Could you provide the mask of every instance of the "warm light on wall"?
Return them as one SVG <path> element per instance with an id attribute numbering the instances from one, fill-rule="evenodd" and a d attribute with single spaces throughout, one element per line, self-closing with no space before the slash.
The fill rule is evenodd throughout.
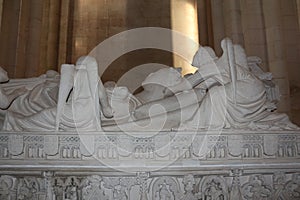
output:
<path id="1" fill-rule="evenodd" d="M 177 31 L 189 38 L 195 43 L 199 44 L 198 32 L 198 28 L 197 5 L 197 0 L 171 0 L 171 10 L 172 30 Z M 188 49 L 189 53 L 189 58 L 182 58 L 178 55 L 174 55 L 174 67 L 181 67 L 183 75 L 186 74 L 195 72 L 195 68 L 191 67 L 192 58 L 197 49 L 199 45 L 192 44 L 191 42 L 184 43 L 178 42 L 173 36 L 173 48 L 177 48 L 176 45 L 181 45 L 182 48 Z M 184 48 L 182 45 L 186 45 Z"/>
<path id="2" fill-rule="evenodd" d="M 185 29 L 184 29 L 189 36 L 196 42 L 198 42 L 198 26 L 197 13 L 197 9 L 196 5 L 192 4 L 189 2 L 190 3 L 186 3 L 183 9 L 186 10 L 187 15 L 185 15 L 185 19 L 188 23 L 185 24 Z"/>

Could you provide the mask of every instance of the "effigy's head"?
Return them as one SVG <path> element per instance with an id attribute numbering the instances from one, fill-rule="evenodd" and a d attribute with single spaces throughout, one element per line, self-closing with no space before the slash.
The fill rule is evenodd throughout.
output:
<path id="1" fill-rule="evenodd" d="M 223 55 L 230 56 L 228 51 L 229 49 L 227 48 L 233 48 L 234 57 L 235 65 L 236 63 L 238 67 L 242 67 L 248 70 L 249 70 L 248 62 L 247 60 L 247 56 L 245 52 L 245 50 L 242 46 L 237 44 L 233 44 L 232 40 L 229 38 L 224 38 L 221 42 L 221 46 L 223 51 Z"/>
<path id="2" fill-rule="evenodd" d="M 94 57 L 88 56 L 83 56 L 79 58 L 76 63 L 76 66 L 85 66 L 87 68 L 92 69 L 90 68 L 94 69 L 98 69 L 98 66 L 97 61 Z"/>
<path id="3" fill-rule="evenodd" d="M 148 102 L 164 98 L 168 90 L 172 91 L 172 86 L 174 86 L 185 81 L 180 72 L 182 68 L 177 68 L 177 69 L 170 67 L 166 68 L 164 68 L 150 74 L 142 83 L 142 84 L 144 91 L 138 94 L 140 99 L 141 99 Z"/>
<path id="4" fill-rule="evenodd" d="M 6 71 L 1 67 L 0 68 L 0 83 L 6 82 L 10 79 L 9 78 Z"/>
<path id="5" fill-rule="evenodd" d="M 53 70 L 48 70 L 46 73 L 46 77 L 49 78 L 54 78 L 52 79 L 59 77 L 59 73 L 57 71 Z"/>
<path id="6" fill-rule="evenodd" d="M 200 47 L 196 53 L 193 58 L 192 65 L 193 66 L 197 68 L 199 68 L 204 65 L 205 65 L 214 61 L 218 58 L 212 48 L 208 47 Z"/>
<path id="7" fill-rule="evenodd" d="M 181 68 L 177 68 L 167 67 L 169 68 L 164 68 L 152 73 L 149 75 L 147 77 L 142 83 L 143 88 L 147 90 L 152 88 L 153 85 L 156 85 L 162 88 L 167 88 L 178 84 L 182 82 L 183 80 L 181 73 Z"/>

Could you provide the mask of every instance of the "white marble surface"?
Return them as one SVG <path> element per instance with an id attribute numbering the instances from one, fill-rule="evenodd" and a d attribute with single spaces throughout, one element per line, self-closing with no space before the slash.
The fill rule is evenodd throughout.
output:
<path id="1" fill-rule="evenodd" d="M 105 89 L 98 75 L 98 66 L 96 60 L 88 55 L 80 58 L 75 65 L 63 64 L 60 77 L 56 72 L 50 71 L 40 77 L 20 80 L 13 80 L 0 85 L 0 92 L 1 124 L 3 124 L 3 130 L 12 131 L 99 131 L 103 130 L 110 131 L 135 131 L 146 130 L 150 131 L 193 130 L 207 129 L 211 130 L 234 129 L 297 130 L 297 126 L 293 125 L 285 114 L 276 113 L 276 104 L 279 100 L 280 95 L 278 89 L 272 81 L 272 74 L 263 72 L 259 67 L 260 59 L 256 57 L 247 57 L 243 48 L 236 44 L 226 37 L 221 44 L 224 53 L 219 59 L 210 47 L 200 47 L 194 57 L 192 65 L 198 69 L 196 73 L 185 77 L 180 76 L 180 71 L 173 68 L 165 68 L 150 74 L 142 84 L 144 90 L 135 96 L 130 93 L 126 87 L 111 85 Z M 8 79 L 5 70 L 0 70 L 2 82 Z"/>
<path id="2" fill-rule="evenodd" d="M 195 74 L 182 77 L 174 68 L 164 69 L 150 75 L 143 84 L 145 91 L 135 96 L 130 93 L 127 88 L 110 83 L 103 86 L 97 74 L 97 64 L 92 57 L 81 57 L 75 65 L 63 65 L 61 74 L 51 71 L 37 78 L 17 80 L 11 80 L 0 85 L 0 93 L 8 100 L 0 103 L 13 103 L 7 108 L 2 108 L 0 115 L 5 120 L 3 129 L 0 133 L 0 199 L 15 200 L 28 199 L 41 200 L 151 200 L 238 200 L 278 199 L 287 200 L 300 198 L 300 136 L 299 128 L 293 125 L 285 115 L 274 112 L 279 95 L 278 90 L 272 82 L 272 74 L 263 72 L 259 67 L 259 59 L 255 57 L 247 57 L 240 46 L 232 44 L 228 38 L 222 41 L 223 54 L 219 59 L 209 47 L 201 47 L 195 55 L 193 65 L 199 69 Z M 7 81 L 6 72 L 0 69 L 0 82 Z"/>
<path id="3" fill-rule="evenodd" d="M 0 133 L 0 191 L 1 199 L 36 199 L 40 200 L 53 199 L 91 199 L 104 200 L 126 199 L 130 200 L 141 199 L 184 199 L 188 200 L 195 199 L 211 199 L 215 200 L 224 199 L 234 200 L 239 199 L 282 199 L 287 200 L 299 198 L 298 190 L 300 183 L 300 158 L 299 147 L 300 141 L 299 132 L 293 131 L 236 131 L 212 132 L 162 132 L 158 135 L 149 137 L 152 132 L 135 132 L 130 136 L 120 132 L 87 133 L 83 138 L 75 132 L 46 133 L 40 132 L 18 132 Z M 89 144 L 90 152 L 86 150 L 84 143 L 88 142 L 87 138 L 93 138 Z M 167 144 L 168 148 L 162 148 Z"/>

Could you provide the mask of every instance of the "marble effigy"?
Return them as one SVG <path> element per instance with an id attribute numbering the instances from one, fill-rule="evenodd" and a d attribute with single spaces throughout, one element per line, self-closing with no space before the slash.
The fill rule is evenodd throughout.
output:
<path id="1" fill-rule="evenodd" d="M 263 72 L 259 66 L 260 59 L 256 57 L 247 57 L 242 47 L 232 43 L 230 39 L 223 39 L 222 44 L 223 54 L 219 59 L 210 47 L 202 47 L 196 52 L 192 65 L 198 69 L 196 73 L 182 77 L 178 69 L 166 68 L 150 74 L 142 84 L 144 90 L 136 95 L 131 94 L 127 88 L 111 82 L 103 84 L 98 76 L 98 66 L 94 58 L 87 56 L 81 57 L 75 65 L 64 64 L 60 74 L 51 70 L 38 78 L 9 80 L 5 71 L 0 67 L 0 118 L 2 130 L 0 134 L 0 199 L 73 200 L 97 199 L 102 200 L 205 200 L 300 199 L 300 129 L 290 122 L 286 114 L 276 113 L 276 105 L 280 97 L 278 89 L 273 83 L 271 74 Z"/>
<path id="2" fill-rule="evenodd" d="M 3 130 L 10 131 L 100 131 L 105 130 L 109 131 L 122 130 L 134 131 L 145 130 L 137 124 L 154 122 L 152 127 L 160 127 L 160 130 L 169 131 L 173 129 L 186 130 L 192 130 L 207 129 L 212 130 L 229 129 L 267 129 L 271 128 L 286 129 L 298 129 L 291 123 L 286 115 L 277 113 L 275 104 L 280 95 L 272 81 L 271 73 L 265 73 L 258 67 L 259 59 L 252 57 L 247 57 L 243 48 L 239 45 L 234 44 L 226 37 L 221 43 L 223 54 L 219 59 L 210 47 L 200 47 L 194 57 L 192 65 L 198 69 L 194 74 L 183 77 L 175 68 L 165 68 L 149 75 L 142 84 L 144 90 L 136 95 L 132 95 L 126 87 L 122 87 L 111 84 L 107 88 L 103 85 L 98 75 L 98 65 L 95 58 L 88 56 L 84 56 L 78 59 L 76 65 L 63 64 L 61 68 L 61 76 L 51 71 L 41 77 L 26 80 L 22 86 L 22 80 L 1 84 L 1 95 L 0 108 L 6 113 L 2 115 Z M 1 70 L 1 82 L 9 81 L 6 73 Z M 170 119 L 161 128 L 159 122 L 166 118 Z M 153 130 L 149 126 L 147 130 Z"/>

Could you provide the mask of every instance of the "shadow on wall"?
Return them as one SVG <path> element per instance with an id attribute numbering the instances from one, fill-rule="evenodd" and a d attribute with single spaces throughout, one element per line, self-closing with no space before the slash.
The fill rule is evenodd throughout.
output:
<path id="1" fill-rule="evenodd" d="M 126 19 L 124 25 L 123 30 L 128 30 L 143 27 L 154 27 L 171 28 L 171 20 L 170 1 L 152 0 L 126 0 L 125 7 L 119 9 L 125 9 L 125 12 L 120 10 L 123 14 Z M 117 82 L 128 72 L 132 69 L 141 65 L 149 63 L 157 63 L 162 64 L 169 67 L 173 66 L 173 56 L 171 52 L 167 52 L 159 49 L 139 49 L 134 51 L 126 53 L 117 59 L 106 69 L 101 78 L 103 82 L 109 81 L 113 81 Z M 145 70 L 142 76 L 146 77 L 152 70 Z M 170 43 L 172 43 L 172 38 L 170 34 Z M 118 1 L 111 1 L 111 5 L 114 2 L 118 3 Z M 154 66 L 153 71 L 158 70 Z M 138 77 L 142 74 L 137 74 Z"/>
<path id="2" fill-rule="evenodd" d="M 300 87 L 295 85 L 291 85 L 290 97 L 291 99 L 291 118 L 293 122 L 299 126 L 300 126 L 300 103 L 299 105 L 300 99 Z"/>

